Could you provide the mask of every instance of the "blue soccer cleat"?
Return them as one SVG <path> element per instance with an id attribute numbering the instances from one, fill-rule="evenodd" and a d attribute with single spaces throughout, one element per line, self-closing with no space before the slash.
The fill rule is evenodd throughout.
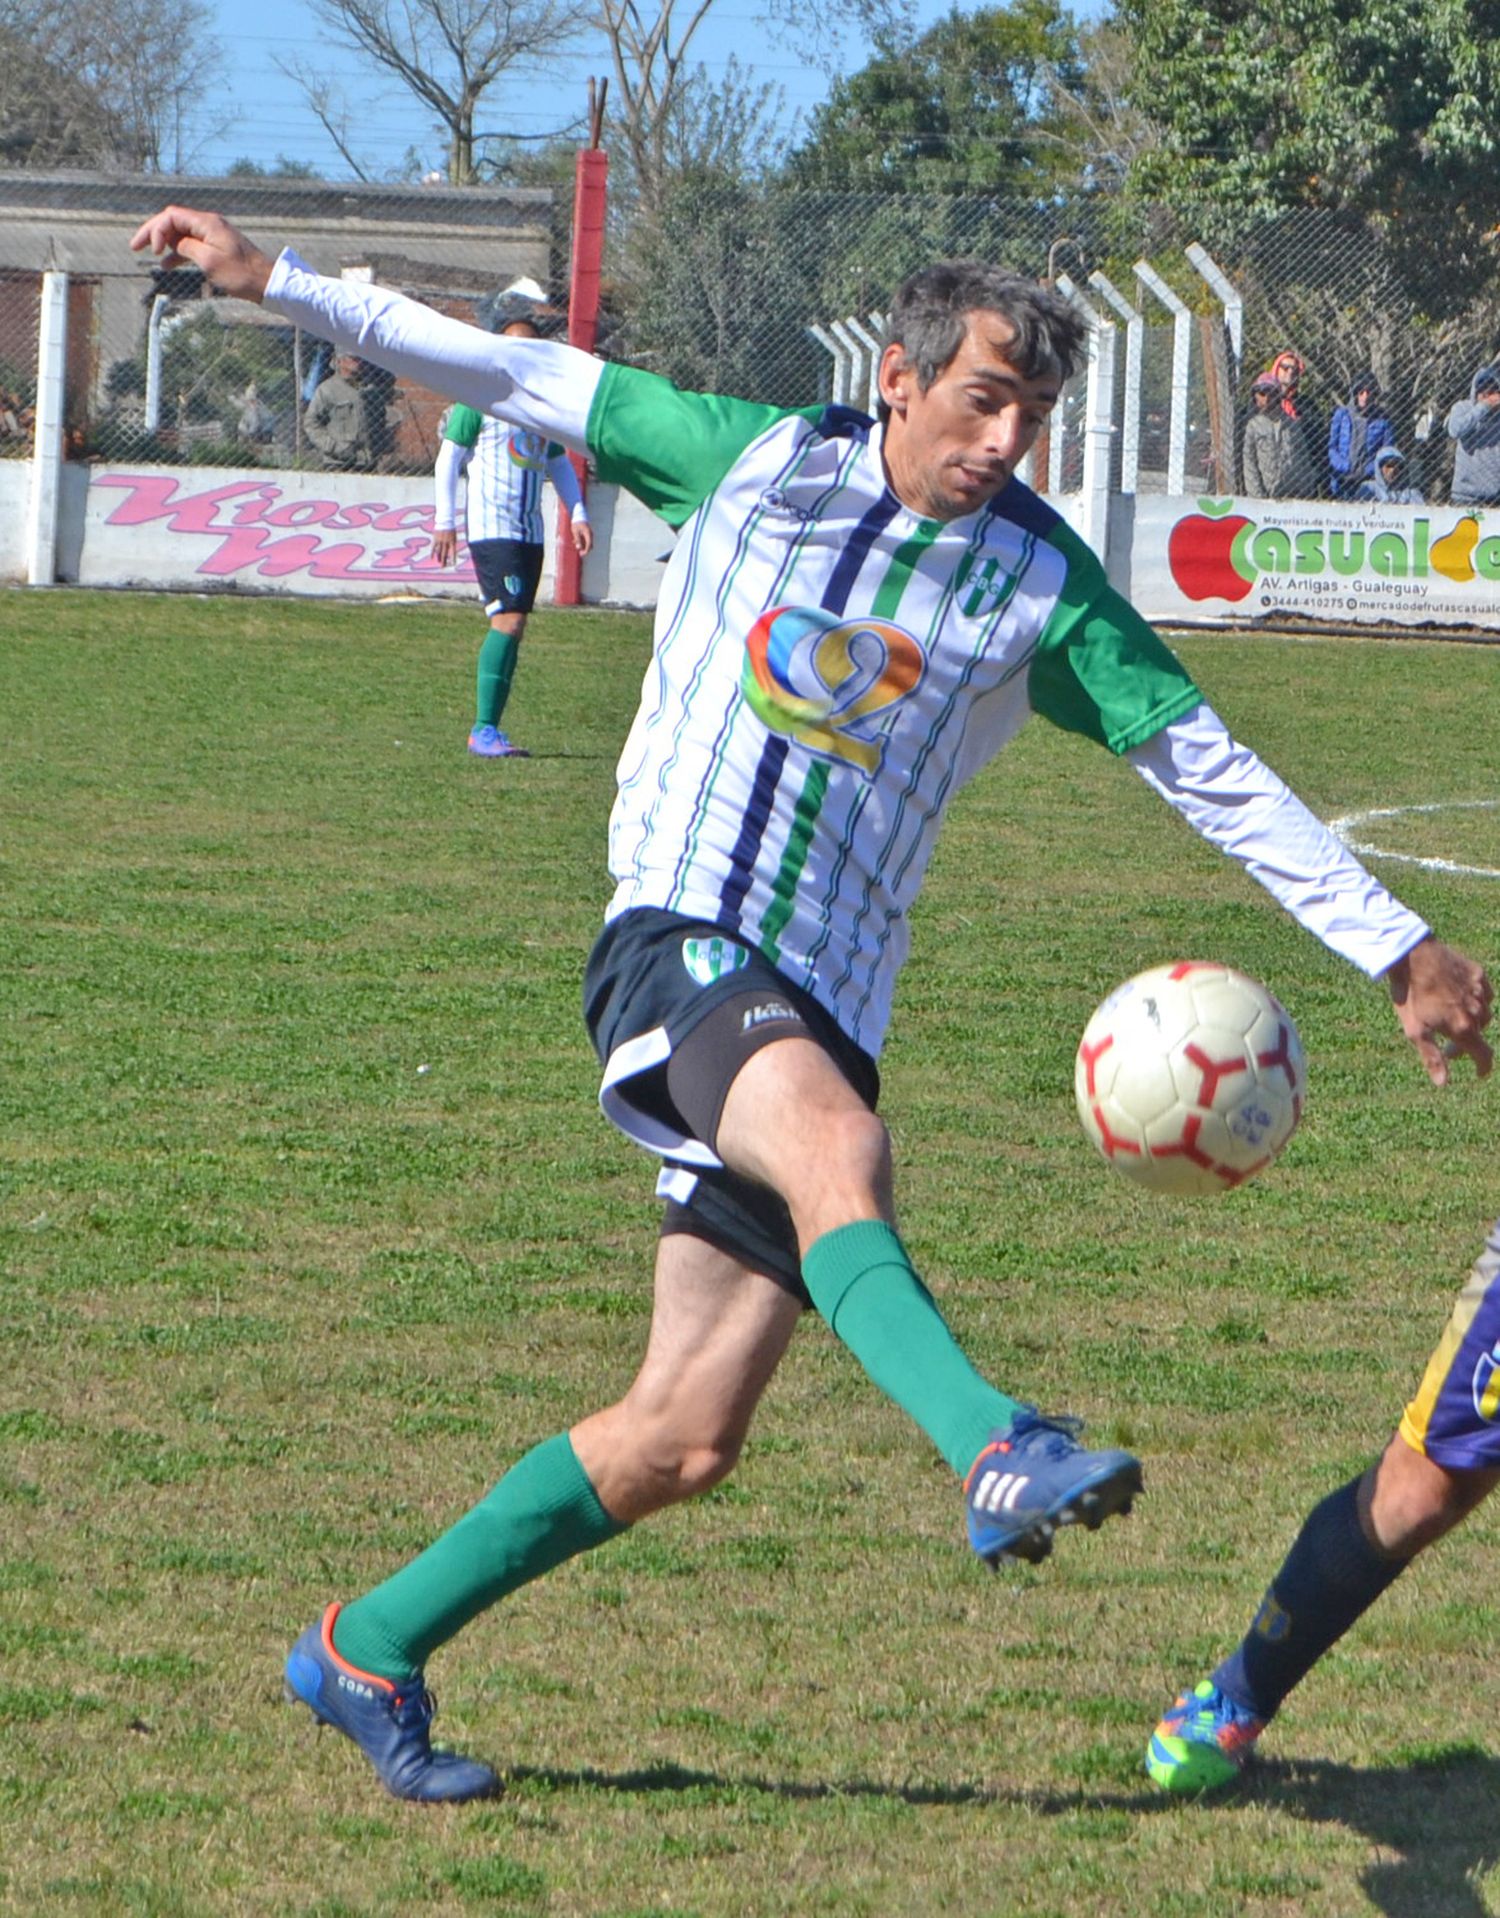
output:
<path id="1" fill-rule="evenodd" d="M 1157 1726 L 1147 1751 L 1146 1768 L 1153 1781 L 1168 1793 L 1193 1795 L 1220 1789 L 1238 1780 L 1267 1722 L 1231 1700 L 1209 1680 L 1203 1680 L 1191 1693 L 1179 1696 Z"/>
<path id="2" fill-rule="evenodd" d="M 421 1802 L 459 1802 L 498 1795 L 502 1784 L 490 1767 L 454 1754 L 431 1749 L 429 1731 L 437 1703 L 419 1679 L 404 1687 L 350 1665 L 333 1647 L 332 1628 L 340 1607 L 335 1603 L 297 1639 L 286 1660 L 285 1679 L 287 1698 L 306 1704 L 318 1720 L 349 1737 L 371 1762 L 384 1787 L 397 1798 Z"/>
<path id="3" fill-rule="evenodd" d="M 529 752 L 510 741 L 505 733 L 492 725 L 479 725 L 472 729 L 468 739 L 468 750 L 471 755 L 486 757 L 530 757 Z"/>
<path id="4" fill-rule="evenodd" d="M 1008 1429 L 996 1431 L 965 1479 L 968 1536 L 975 1553 L 994 1570 L 1007 1560 L 1043 1561 L 1052 1550 L 1053 1534 L 1059 1527 L 1081 1522 L 1092 1531 L 1113 1515 L 1127 1513 L 1143 1486 L 1140 1461 L 1124 1450 L 1088 1451 L 1076 1441 L 1082 1422 L 1073 1418 L 1049 1418 L 1026 1406 Z"/>

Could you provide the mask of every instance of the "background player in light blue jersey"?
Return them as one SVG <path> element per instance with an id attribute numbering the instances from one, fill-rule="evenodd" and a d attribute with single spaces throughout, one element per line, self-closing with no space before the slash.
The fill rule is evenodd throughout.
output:
<path id="1" fill-rule="evenodd" d="M 1165 1790 L 1189 1795 L 1217 1789 L 1238 1778 L 1264 1729 L 1294 1687 L 1427 1546 L 1444 1536 L 1479 1506 L 1500 1479 L 1500 1228 L 1497 1222 L 1458 1299 L 1417 1391 L 1379 1461 L 1320 1502 L 1307 1518 L 1238 1648 L 1164 1715 L 1147 1749 L 1147 1770 Z"/>
<path id="2" fill-rule="evenodd" d="M 457 553 L 456 498 L 460 471 L 466 476 L 465 522 L 468 547 L 489 624 L 477 661 L 475 721 L 468 738 L 469 753 L 485 757 L 529 757 L 501 728 L 528 615 L 533 607 L 543 567 L 542 480 L 549 477 L 569 515 L 570 536 L 581 559 L 591 550 L 592 533 L 579 484 L 565 450 L 556 443 L 460 404 L 447 417 L 435 469 L 435 521 L 432 553 L 441 565 L 452 565 Z M 508 338 L 541 338 L 539 303 L 522 292 L 507 288 L 484 314 L 489 329 Z"/>
<path id="3" fill-rule="evenodd" d="M 896 294 L 879 371 L 879 419 L 839 407 L 779 408 L 678 391 L 661 378 L 543 341 L 504 340 L 464 327 L 386 289 L 323 278 L 287 252 L 274 263 L 218 216 L 170 207 L 139 230 L 134 245 L 188 258 L 222 288 L 486 412 L 575 446 L 681 530 L 664 578 L 641 703 L 621 758 L 609 844 L 616 889 L 585 977 L 585 1014 L 605 1071 L 601 1099 L 614 1122 L 664 1160 L 652 1323 L 639 1373 L 621 1399 L 535 1446 L 451 1529 L 375 1589 L 308 1626 L 287 1658 L 290 1691 L 356 1743 L 397 1796 L 454 1801 L 499 1788 L 487 1765 L 431 1749 L 426 1660 L 469 1621 L 517 1587 L 731 1472 L 759 1401 L 809 1303 L 955 1471 L 971 1546 L 984 1563 L 1044 1559 L 1059 1528 L 1123 1514 L 1142 1485 L 1140 1463 L 1123 1449 L 1086 1450 L 1072 1421 L 1050 1418 L 982 1378 L 955 1341 L 896 1231 L 891 1140 L 877 1113 L 878 1061 L 916 897 L 949 801 L 1035 712 L 1122 757 L 1199 832 L 1239 861 L 1319 939 L 1389 987 L 1402 1025 L 1437 1082 L 1447 1077 L 1443 1038 L 1488 1071 L 1489 981 L 1392 897 L 1219 719 L 1188 675 L 1057 514 L 1014 477 L 1084 351 L 1082 322 L 1061 296 L 981 262 L 947 262 L 912 277 Z"/>

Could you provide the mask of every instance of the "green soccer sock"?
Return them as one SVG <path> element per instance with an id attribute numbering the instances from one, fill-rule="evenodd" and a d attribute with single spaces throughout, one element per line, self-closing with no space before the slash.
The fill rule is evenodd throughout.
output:
<path id="1" fill-rule="evenodd" d="M 516 634 L 491 627 L 487 632 L 478 657 L 476 681 L 476 727 L 486 725 L 499 726 L 509 695 L 518 657 L 519 639 Z"/>
<path id="2" fill-rule="evenodd" d="M 917 1275 L 896 1231 L 881 1221 L 860 1221 L 824 1234 L 808 1250 L 803 1262 L 803 1277 L 816 1308 L 876 1384 L 916 1421 L 958 1475 L 965 1476 L 995 1428 L 1008 1428 L 1019 1409 L 1017 1402 L 990 1385 L 974 1368 L 953 1337 L 930 1294 Z"/>
<path id="3" fill-rule="evenodd" d="M 568 1433 L 541 1443 L 521 1458 L 482 1501 L 408 1565 L 338 1613 L 333 1638 L 340 1656 L 361 1669 L 402 1684 L 423 1670 L 431 1652 L 504 1596 L 576 1555 L 607 1541 L 626 1528 L 605 1510 L 576 1456 Z"/>

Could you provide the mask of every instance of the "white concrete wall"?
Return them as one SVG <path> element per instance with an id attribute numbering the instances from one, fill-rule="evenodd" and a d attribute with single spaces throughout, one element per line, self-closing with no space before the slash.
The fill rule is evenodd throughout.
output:
<path id="1" fill-rule="evenodd" d="M 429 477 L 68 463 L 63 466 L 57 555 L 59 582 L 93 586 L 212 590 L 216 588 L 345 596 L 410 595 L 472 597 L 476 588 L 468 562 L 446 571 L 431 562 L 432 483 Z M 584 567 L 583 590 L 587 603 L 649 606 L 655 602 L 663 554 L 672 546 L 672 530 L 615 488 L 595 486 L 588 499 L 597 542 Z M 16 582 L 25 578 L 23 539 L 31 462 L 0 461 L 0 579 Z M 547 559 L 539 598 L 546 603 L 553 593 L 555 514 L 549 507 Z"/>

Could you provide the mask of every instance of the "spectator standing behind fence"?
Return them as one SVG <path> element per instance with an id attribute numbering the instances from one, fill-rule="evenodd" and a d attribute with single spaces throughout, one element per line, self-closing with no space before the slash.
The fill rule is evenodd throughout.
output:
<path id="1" fill-rule="evenodd" d="M 1330 422 L 1327 451 L 1331 493 L 1334 498 L 1360 497 L 1359 489 L 1374 478 L 1376 456 L 1382 447 L 1394 441 L 1392 422 L 1380 411 L 1381 395 L 1374 373 L 1364 373 L 1352 385 L 1349 399 L 1335 409 Z"/>
<path id="2" fill-rule="evenodd" d="M 363 363 L 356 355 L 339 355 L 334 373 L 319 385 L 306 411 L 304 425 L 306 434 L 327 469 L 357 472 L 373 471 L 383 438 L 383 421 L 376 421 L 363 380 Z"/>
<path id="3" fill-rule="evenodd" d="M 1313 409 L 1300 388 L 1305 364 L 1298 354 L 1288 349 L 1278 354 L 1267 371 L 1277 382 L 1279 393 L 1279 410 L 1290 423 L 1286 489 L 1276 497 L 1311 499 L 1321 496 L 1322 486 L 1318 459 L 1314 449 L 1321 445 L 1318 425 Z"/>
<path id="4" fill-rule="evenodd" d="M 1424 495 L 1418 486 L 1408 483 L 1409 477 L 1405 455 L 1393 444 L 1383 446 L 1376 457 L 1374 475 L 1356 489 L 1352 497 L 1357 500 L 1404 504 L 1425 504 Z"/>
<path id="5" fill-rule="evenodd" d="M 1275 499 L 1300 497 L 1299 482 L 1303 462 L 1299 459 L 1300 429 L 1281 409 L 1281 385 L 1269 371 L 1257 378 L 1251 392 L 1251 413 L 1245 424 L 1242 446 L 1242 477 L 1244 494 L 1250 498 Z"/>
<path id="6" fill-rule="evenodd" d="M 1456 402 L 1447 416 L 1446 431 L 1455 444 L 1454 467 L 1450 498 L 1454 504 L 1492 504 L 1500 501 L 1500 370 L 1489 364 L 1477 370 L 1471 383 L 1469 400 Z"/>

